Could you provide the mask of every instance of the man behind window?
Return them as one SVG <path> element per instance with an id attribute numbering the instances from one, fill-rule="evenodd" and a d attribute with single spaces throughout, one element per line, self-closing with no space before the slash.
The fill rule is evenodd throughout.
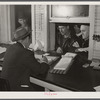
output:
<path id="1" fill-rule="evenodd" d="M 80 56 L 78 56 L 79 58 L 78 59 L 79 61 L 77 62 L 81 62 L 83 64 L 87 63 L 88 59 L 88 55 L 89 43 L 89 25 L 81 25 L 80 29 L 82 34 L 82 40 L 83 38 L 82 45 L 80 47 L 75 50 L 75 52 L 78 52 L 76 53 Z"/>
<path id="2" fill-rule="evenodd" d="M 77 41 L 73 38 L 73 36 L 71 35 L 75 34 L 71 32 L 70 27 L 69 25 L 64 26 L 66 25 L 59 25 L 58 27 L 59 33 L 57 33 L 56 46 L 56 50 L 57 48 L 56 52 L 62 54 L 64 54 L 69 51 L 74 51 L 73 44 L 73 43 Z M 78 45 L 78 47 L 79 47 L 79 46 Z"/>
<path id="3" fill-rule="evenodd" d="M 82 51 L 87 52 L 88 51 L 89 41 L 89 26 L 87 25 L 81 25 L 80 29 L 82 34 L 82 40 L 83 38 L 82 45 L 78 50 L 77 48 L 78 52 L 84 52 Z"/>
<path id="4" fill-rule="evenodd" d="M 46 75 L 48 71 L 49 67 L 47 63 L 47 59 L 45 57 L 41 60 L 42 62 L 40 63 L 36 60 L 34 56 L 34 52 L 33 52 L 29 50 L 28 49 L 29 46 L 31 42 L 31 32 L 29 32 L 24 28 L 20 27 L 22 28 L 17 29 L 14 34 L 14 39 L 12 40 L 17 42 L 16 43 L 12 45 L 8 48 L 4 57 L 3 67 L 1 75 L 1 77 L 8 80 L 10 84 L 11 90 L 14 91 L 32 91 L 30 90 L 34 91 L 38 91 L 42 90 L 37 87 L 39 86 L 32 85 L 30 82 L 30 76 L 39 76 L 44 78 Z"/>

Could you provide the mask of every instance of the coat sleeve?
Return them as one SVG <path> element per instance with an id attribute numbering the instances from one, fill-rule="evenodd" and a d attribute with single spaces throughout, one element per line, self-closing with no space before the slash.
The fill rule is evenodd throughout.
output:
<path id="1" fill-rule="evenodd" d="M 35 53 L 31 53 L 25 58 L 27 58 L 26 61 L 28 67 L 29 67 L 31 74 L 32 75 L 40 75 L 44 77 L 47 73 L 49 69 L 49 65 L 45 63 L 40 63 L 35 59 L 34 54 Z"/>

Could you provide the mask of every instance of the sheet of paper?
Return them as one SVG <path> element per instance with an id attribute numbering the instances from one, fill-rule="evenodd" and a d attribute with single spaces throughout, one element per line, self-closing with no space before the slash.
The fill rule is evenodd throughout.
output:
<path id="1" fill-rule="evenodd" d="M 95 90 L 99 92 L 100 92 L 100 86 L 98 86 L 94 87 Z"/>
<path id="2" fill-rule="evenodd" d="M 4 57 L 0 59 L 0 61 L 3 61 L 4 59 Z"/>
<path id="3" fill-rule="evenodd" d="M 75 53 L 69 53 L 71 52 L 67 53 L 63 56 L 72 57 L 74 58 L 77 54 Z"/>
<path id="4" fill-rule="evenodd" d="M 44 50 L 44 43 L 42 41 L 38 40 L 37 39 L 36 43 L 33 48 L 35 50 L 33 51 L 40 50 Z"/>
<path id="5" fill-rule="evenodd" d="M 0 53 L 2 53 L 6 51 L 6 48 L 4 47 L 0 47 Z"/>
<path id="6" fill-rule="evenodd" d="M 46 56 L 48 60 L 55 60 L 59 57 L 54 56 Z"/>
<path id="7" fill-rule="evenodd" d="M 54 68 L 54 69 L 61 70 L 66 70 L 69 66 L 72 60 L 72 58 L 69 58 L 66 57 L 62 58 Z"/>
<path id="8" fill-rule="evenodd" d="M 2 71 L 2 66 L 0 66 L 0 71 Z"/>
<path id="9" fill-rule="evenodd" d="M 51 64 L 59 58 L 60 57 L 52 56 L 46 56 L 48 60 L 48 63 Z"/>
<path id="10" fill-rule="evenodd" d="M 100 66 L 100 62 L 96 62 L 92 61 L 92 64 L 91 62 L 90 66 L 99 67 L 100 67 L 99 64 Z"/>
<path id="11" fill-rule="evenodd" d="M 37 59 L 41 59 L 42 57 L 42 55 L 35 54 L 35 58 Z"/>

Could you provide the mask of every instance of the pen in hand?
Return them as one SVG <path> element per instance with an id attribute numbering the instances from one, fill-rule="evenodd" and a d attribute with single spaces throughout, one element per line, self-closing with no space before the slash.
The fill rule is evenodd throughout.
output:
<path id="1" fill-rule="evenodd" d="M 48 60 L 46 56 L 42 55 L 42 59 L 40 59 L 44 62 L 48 63 Z"/>

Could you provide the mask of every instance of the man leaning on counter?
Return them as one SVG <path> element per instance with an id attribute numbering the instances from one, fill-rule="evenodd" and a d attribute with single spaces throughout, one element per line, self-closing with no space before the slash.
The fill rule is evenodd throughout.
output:
<path id="1" fill-rule="evenodd" d="M 14 33 L 14 37 L 13 41 L 16 41 L 16 43 L 12 44 L 7 50 L 4 57 L 3 67 L 1 75 L 1 77 L 9 81 L 11 90 L 14 91 L 40 91 L 45 89 L 34 84 L 31 84 L 30 81 L 29 77 L 32 76 L 39 76 L 44 78 L 46 75 L 48 71 L 49 67 L 48 63 L 47 65 L 47 61 L 46 57 L 43 57 L 40 62 L 37 61 L 34 56 L 34 52 L 30 50 L 28 50 L 29 46 L 31 42 L 31 31 L 27 31 L 26 29 L 21 27 L 22 28 L 17 29 Z"/>

